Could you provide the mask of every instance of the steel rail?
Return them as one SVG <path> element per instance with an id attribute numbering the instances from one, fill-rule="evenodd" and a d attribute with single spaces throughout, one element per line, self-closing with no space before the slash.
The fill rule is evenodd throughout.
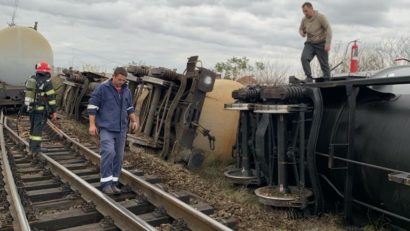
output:
<path id="1" fill-rule="evenodd" d="M 13 218 L 13 229 L 17 231 L 30 231 L 31 229 L 23 206 L 13 177 L 13 173 L 11 169 L 6 150 L 4 137 L 3 124 L 4 117 L 3 112 L 1 112 L 0 121 L 0 138 L 1 152 L 3 171 L 5 175 L 5 188 L 9 195 L 8 199 L 11 207 L 10 211 Z"/>
<path id="2" fill-rule="evenodd" d="M 84 199 L 91 201 L 95 204 L 97 210 L 104 215 L 112 218 L 116 226 L 123 230 L 156 230 L 155 228 L 109 197 L 69 170 L 45 154 L 40 152 L 39 156 L 48 162 L 48 167 L 52 168 L 52 172 L 60 176 L 62 180 L 67 182 L 73 189 L 78 190 Z M 5 121 L 5 127 L 17 141 L 24 143 L 27 147 L 28 143 L 16 134 L 12 129 L 8 127 Z"/>
<path id="3" fill-rule="evenodd" d="M 158 207 L 164 208 L 169 215 L 175 219 L 182 219 L 191 230 L 233 230 L 228 227 L 220 223 L 213 219 L 176 198 L 168 193 L 149 183 L 140 177 L 136 176 L 130 172 L 124 169 L 122 169 L 119 181 L 123 184 L 129 186 L 134 190 L 138 192 L 143 192 L 148 201 Z M 70 137 L 50 121 L 47 121 L 48 125 L 58 134 L 64 136 L 67 141 L 78 147 L 78 151 L 82 153 L 89 161 L 99 166 L 100 164 L 100 156 L 96 153 Z"/>

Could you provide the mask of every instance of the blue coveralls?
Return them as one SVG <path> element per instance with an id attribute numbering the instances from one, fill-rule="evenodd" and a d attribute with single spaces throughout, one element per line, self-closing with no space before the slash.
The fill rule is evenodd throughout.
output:
<path id="1" fill-rule="evenodd" d="M 94 90 L 89 100 L 88 113 L 96 116 L 96 125 L 98 129 L 100 137 L 100 153 L 101 157 L 100 170 L 100 176 L 101 188 L 103 189 L 110 186 L 115 186 L 118 182 L 121 171 L 125 145 L 128 126 L 128 116 L 135 111 L 132 105 L 132 96 L 127 84 L 123 85 L 120 92 L 117 91 L 112 83 L 112 79 L 103 83 Z"/>

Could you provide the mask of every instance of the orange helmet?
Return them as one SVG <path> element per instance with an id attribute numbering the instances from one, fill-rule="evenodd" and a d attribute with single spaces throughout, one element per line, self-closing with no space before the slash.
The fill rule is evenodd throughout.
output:
<path id="1" fill-rule="evenodd" d="M 50 73 L 51 69 L 48 63 L 44 61 L 39 62 L 41 63 L 36 64 L 35 69 L 36 67 L 36 72 L 43 72 Z"/>

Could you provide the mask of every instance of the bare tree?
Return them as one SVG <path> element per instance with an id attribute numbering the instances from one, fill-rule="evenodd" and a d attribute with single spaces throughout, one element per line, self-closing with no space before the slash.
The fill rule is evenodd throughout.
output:
<path id="1" fill-rule="evenodd" d="M 400 37 L 380 40 L 379 42 L 373 43 L 359 42 L 359 71 L 373 71 L 382 69 L 395 64 L 395 59 L 399 57 L 410 58 L 410 42 L 409 38 L 405 36 Z M 349 73 L 350 67 L 351 48 L 350 44 L 339 42 L 333 45 L 329 58 L 329 64 L 331 69 L 335 68 L 332 72 L 333 74 L 340 73 Z M 315 58 L 312 62 L 312 71 L 315 76 L 321 76 L 322 73 L 318 62 Z"/>
<path id="2" fill-rule="evenodd" d="M 105 72 L 105 68 L 103 71 L 103 68 L 99 66 L 95 65 L 88 64 L 84 64 L 82 67 L 83 71 L 94 72 L 96 73 Z"/>
<path id="3" fill-rule="evenodd" d="M 377 50 L 378 49 L 376 44 L 372 44 L 366 45 L 368 44 L 362 44 L 362 47 L 360 51 L 359 49 L 359 61 L 358 59 L 359 65 L 359 71 L 373 71 L 382 69 L 388 66 L 386 62 L 386 58 L 381 55 L 380 54 Z"/>
<path id="4" fill-rule="evenodd" d="M 289 64 L 284 63 L 281 59 L 262 61 L 258 61 L 253 65 L 250 64 L 250 60 L 246 57 L 233 57 L 224 62 L 218 62 L 214 67 L 216 71 L 222 74 L 223 78 L 235 80 L 241 79 L 243 77 L 253 77 L 258 84 L 283 84 L 287 79 L 290 67 Z"/>
<path id="5" fill-rule="evenodd" d="M 273 85 L 283 84 L 286 82 L 289 75 L 290 70 L 290 66 L 282 63 L 277 60 L 272 60 L 274 61 L 256 62 L 257 67 L 252 74 L 254 76 L 258 83 L 262 84 Z"/>
<path id="6" fill-rule="evenodd" d="M 375 50 L 376 50 L 379 56 L 383 57 L 383 59 L 385 66 L 389 66 L 395 64 L 395 59 L 400 57 L 409 58 L 410 56 L 410 42 L 408 37 L 402 36 L 400 37 L 391 39 L 387 39 L 380 42 L 379 46 L 377 46 Z"/>

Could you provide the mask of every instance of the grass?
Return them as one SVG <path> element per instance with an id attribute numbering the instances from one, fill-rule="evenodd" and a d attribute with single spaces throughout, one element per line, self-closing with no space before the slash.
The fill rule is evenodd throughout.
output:
<path id="1" fill-rule="evenodd" d="M 230 180 L 225 177 L 223 173 L 233 162 L 231 161 L 207 160 L 201 168 L 195 172 L 204 180 L 215 185 L 216 186 L 221 189 L 223 194 L 228 198 L 235 202 L 254 208 L 259 209 L 263 207 L 258 201 L 258 199 L 253 192 L 253 188 L 248 188 L 244 186 L 234 186 Z"/>
<path id="2" fill-rule="evenodd" d="M 365 226 L 363 229 L 365 231 L 385 231 L 390 230 L 390 224 L 391 222 L 383 216 L 377 218 L 371 217 L 369 215 L 369 222 L 370 224 Z"/>

